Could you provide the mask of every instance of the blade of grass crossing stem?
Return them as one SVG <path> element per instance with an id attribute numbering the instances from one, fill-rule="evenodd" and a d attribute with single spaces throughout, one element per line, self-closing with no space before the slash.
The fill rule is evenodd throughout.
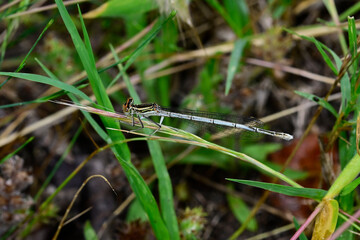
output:
<path id="1" fill-rule="evenodd" d="M 230 90 L 233 79 L 237 70 L 240 65 L 240 60 L 242 57 L 244 52 L 245 46 L 246 46 L 248 41 L 245 39 L 238 39 L 235 43 L 234 48 L 231 55 L 229 64 L 227 72 L 226 87 L 225 91 L 225 95 L 229 95 L 228 94 Z"/>
<path id="2" fill-rule="evenodd" d="M 23 148 L 34 139 L 34 137 L 30 137 L 29 139 L 14 151 L 10 153 L 0 160 L 0 164 L 2 164 L 9 159 L 15 155 Z"/>
<path id="3" fill-rule="evenodd" d="M 165 160 L 162 153 L 159 142 L 155 141 L 147 141 L 149 149 L 153 162 L 156 173 L 158 177 L 158 187 L 160 198 L 160 203 L 162 215 L 165 223 L 169 231 L 170 238 L 175 240 L 180 238 L 177 220 L 175 211 L 174 207 L 173 196 L 173 192 L 171 180 L 165 163 Z M 128 76 L 124 70 L 121 63 L 118 65 L 119 69 L 122 74 L 122 77 L 132 98 L 133 98 L 136 103 L 140 103 L 140 98 L 137 93 Z M 143 129 L 145 133 L 150 135 L 154 130 L 148 129 Z M 118 61 L 118 56 L 113 50 L 113 54 L 116 61 Z"/>
<path id="4" fill-rule="evenodd" d="M 120 164 L 121 164 L 135 194 L 139 200 L 146 213 L 147 213 L 155 235 L 159 239 L 170 239 L 168 231 L 161 216 L 154 197 L 144 180 L 134 166 L 130 163 L 130 152 L 126 144 L 118 144 L 112 148 L 112 149 Z M 82 41 L 72 20 L 61 0 L 55 0 L 63 20 L 70 34 L 83 65 L 89 77 L 89 80 L 95 96 L 99 104 L 103 106 L 108 110 L 113 110 L 113 107 L 106 93 L 105 89 L 99 76 L 96 67 L 93 57 L 88 57 L 91 53 L 91 49 L 87 49 Z M 118 121 L 104 117 L 101 117 L 105 127 L 119 129 L 120 127 Z M 123 134 L 117 131 L 108 130 L 109 135 L 113 142 L 119 142 L 124 139 Z"/>
<path id="5" fill-rule="evenodd" d="M 19 72 L 25 65 L 25 63 L 27 59 L 35 47 L 42 37 L 43 35 L 46 31 L 52 24 L 54 21 L 52 18 L 47 24 L 35 42 L 20 64 L 18 68 L 17 68 L 15 72 Z M 11 78 L 12 77 L 8 77 L 4 82 L 0 84 L 0 90 Z"/>
<path id="6" fill-rule="evenodd" d="M 0 108 L 1 109 L 10 108 L 20 106 L 22 106 L 34 103 L 42 103 L 47 102 L 50 100 L 66 95 L 66 91 L 65 90 L 61 90 L 54 93 L 43 97 L 28 101 L 12 103 L 12 104 L 1 105 Z M 84 84 L 77 87 L 80 89 L 84 88 L 88 86 L 88 84 Z"/>
<path id="7" fill-rule="evenodd" d="M 133 85 L 132 85 L 128 76 L 126 73 L 126 71 L 123 66 L 122 63 L 119 63 L 118 66 L 118 68 L 120 72 L 120 76 L 122 76 L 123 80 L 124 81 L 128 91 L 131 97 L 134 99 L 135 103 L 140 103 L 140 99 Z M 114 50 L 112 46 L 110 46 L 113 56 L 116 62 L 119 62 L 119 58 L 115 51 Z"/>
<path id="8" fill-rule="evenodd" d="M 85 117 L 89 123 L 101 138 L 106 142 L 110 144 L 111 143 L 111 139 L 109 136 L 103 129 L 95 120 L 88 111 L 80 110 Z M 68 94 L 69 97 L 74 103 L 79 104 L 81 104 L 80 103 L 77 98 L 73 95 L 72 94 Z"/>
<path id="9" fill-rule="evenodd" d="M 75 87 L 66 83 L 59 81 L 55 79 L 35 74 L 24 73 L 4 72 L 0 72 L 0 75 L 7 76 L 11 76 L 17 78 L 24 79 L 30 81 L 41 83 L 53 86 L 74 94 L 79 96 L 80 97 L 89 101 L 89 102 L 93 102 L 88 96 L 81 91 Z"/>
<path id="10" fill-rule="evenodd" d="M 140 53 L 142 49 L 148 45 L 150 41 L 156 37 L 159 32 L 163 27 L 164 23 L 165 24 L 174 17 L 175 17 L 176 13 L 175 11 L 172 11 L 168 17 L 159 23 L 156 23 L 153 28 L 144 38 L 145 40 L 141 42 L 137 48 L 132 52 L 128 58 L 126 63 L 124 67 L 124 71 L 126 71 L 128 67 L 132 64 Z"/>
<path id="11" fill-rule="evenodd" d="M 80 110 L 83 114 L 90 124 L 99 135 L 99 136 L 103 138 L 104 141 L 108 143 L 111 143 L 111 140 L 107 133 L 104 131 L 88 112 Z M 35 59 L 37 62 L 47 75 L 53 79 L 57 79 L 58 80 L 57 76 L 50 71 L 40 60 L 36 59 Z M 77 104 L 81 104 L 80 103 L 74 94 L 68 93 L 69 98 L 74 102 Z"/>
<path id="12" fill-rule="evenodd" d="M 119 63 L 117 64 L 118 68 L 119 68 L 123 66 L 122 63 L 118 57 L 112 44 L 109 44 L 109 47 L 114 57 L 116 63 Z M 121 68 L 119 72 L 107 86 L 107 88 L 111 88 L 120 78 L 122 74 L 122 71 Z"/>

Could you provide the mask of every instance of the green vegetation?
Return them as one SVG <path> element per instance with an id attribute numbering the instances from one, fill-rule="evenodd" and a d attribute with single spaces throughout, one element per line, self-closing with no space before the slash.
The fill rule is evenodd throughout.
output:
<path id="1" fill-rule="evenodd" d="M 311 239 L 328 238 L 332 235 L 344 240 L 356 239 L 351 231 L 360 231 L 359 223 L 343 225 L 355 213 L 359 198 L 356 189 L 360 182 L 359 138 L 360 134 L 359 65 L 357 18 L 360 4 L 338 6 L 332 1 L 323 1 L 322 6 L 305 1 L 297 4 L 286 0 L 262 3 L 237 0 L 177 1 L 133 0 L 82 3 L 65 6 L 63 1 L 55 0 L 56 6 L 50 10 L 39 8 L 36 1 L 22 1 L 2 6 L 0 15 L 4 29 L 1 39 L 0 74 L 0 208 L 0 238 L 33 238 L 38 230 L 46 237 L 100 239 L 104 237 L 146 239 L 150 234 L 159 239 L 245 239 L 252 236 L 263 239 L 275 233 L 277 228 L 293 239 L 306 239 L 304 230 L 312 220 L 316 221 Z M 289 143 L 266 136 L 223 129 L 208 132 L 175 119 L 166 119 L 160 129 L 149 119 L 142 119 L 145 129 L 139 129 L 141 125 L 136 116 L 132 118 L 119 111 L 128 97 L 133 97 L 135 104 L 154 101 L 162 106 L 176 107 L 244 116 L 233 121 L 244 121 L 245 117 L 255 116 L 266 123 L 262 128 L 294 134 L 296 139 Z M 291 196 L 289 200 L 270 207 L 264 204 L 270 192 Z M 314 214 L 293 212 L 287 204 L 300 208 L 302 203 L 293 197 L 305 198 L 311 202 L 308 207 Z M 256 215 L 262 208 L 268 216 L 257 222 Z M 280 219 L 276 224 L 269 220 L 272 213 Z M 319 20 L 312 19 L 315 13 Z"/>

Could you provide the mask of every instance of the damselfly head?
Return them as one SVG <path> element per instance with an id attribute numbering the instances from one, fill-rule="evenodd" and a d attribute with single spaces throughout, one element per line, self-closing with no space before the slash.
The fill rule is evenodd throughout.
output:
<path id="1" fill-rule="evenodd" d="M 126 103 L 123 104 L 123 111 L 125 114 L 129 113 L 130 109 L 132 106 L 133 102 L 133 98 L 128 98 L 126 102 Z"/>

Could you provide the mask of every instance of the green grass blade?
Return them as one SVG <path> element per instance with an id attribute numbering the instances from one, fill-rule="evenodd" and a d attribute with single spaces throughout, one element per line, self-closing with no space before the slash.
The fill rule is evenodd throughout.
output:
<path id="1" fill-rule="evenodd" d="M 0 72 L 0 75 L 5 76 L 9 76 L 26 80 L 45 84 L 53 86 L 71 93 L 91 102 L 93 102 L 88 96 L 74 86 L 67 84 L 56 79 L 51 78 L 35 74 L 25 73 L 4 72 Z"/>
<path id="2" fill-rule="evenodd" d="M 0 160 L 0 164 L 2 164 L 9 159 L 15 155 L 23 148 L 34 139 L 34 137 L 30 137 L 29 139 L 14 151 L 10 153 Z"/>
<path id="3" fill-rule="evenodd" d="M 90 222 L 90 221 L 87 220 L 85 223 L 84 230 L 84 234 L 85 240 L 98 240 L 97 234 L 96 233 Z"/>
<path id="4" fill-rule="evenodd" d="M 239 18 L 233 19 L 230 15 L 228 11 L 220 4 L 218 0 L 207 0 L 207 3 L 213 7 L 225 20 L 236 34 L 239 37 L 243 37 L 243 31 L 244 23 L 238 22 L 236 20 L 242 21 L 239 19 L 248 19 L 244 15 L 243 18 L 237 19 Z M 246 13 L 246 10 L 243 3 L 238 3 L 237 1 L 229 0 L 228 1 L 229 5 L 234 4 L 237 4 L 238 12 L 242 12 Z M 232 9 L 231 14 L 234 14 L 235 10 L 234 12 Z M 227 7 L 230 8 L 229 6 Z"/>
<path id="5" fill-rule="evenodd" d="M 354 62 L 353 63 L 351 68 L 352 70 L 352 74 L 354 74 L 357 72 L 359 60 L 356 58 L 357 54 L 357 47 L 358 49 L 357 42 L 357 31 L 355 22 L 354 17 L 348 17 L 348 32 L 349 46 L 349 50 Z"/>
<path id="6" fill-rule="evenodd" d="M 346 20 L 349 17 L 347 16 L 351 16 L 355 14 L 359 11 L 360 11 L 360 2 L 358 2 L 356 3 L 348 8 L 348 9 L 341 13 L 339 17 L 339 20 L 342 21 Z"/>
<path id="7" fill-rule="evenodd" d="M 297 36 L 301 38 L 311 42 L 314 43 L 318 50 L 322 56 L 324 60 L 331 70 L 332 70 L 337 76 L 339 72 L 338 72 L 341 66 L 341 61 L 340 59 L 333 51 L 323 44 L 315 39 L 314 37 L 309 37 L 297 34 L 297 33 L 291 30 L 287 29 L 284 30 L 290 33 Z M 326 53 L 325 51 L 329 52 L 332 56 L 334 59 L 336 63 L 336 65 L 335 65 Z"/>
<path id="8" fill-rule="evenodd" d="M 51 26 L 54 21 L 52 18 L 45 27 L 33 45 L 22 61 L 19 66 L 16 70 L 15 72 L 19 72 L 25 65 L 26 61 L 33 50 L 42 37 L 43 35 L 50 26 Z M 12 78 L 10 77 L 4 81 L 4 82 L 0 84 L 0 89 Z"/>
<path id="9" fill-rule="evenodd" d="M 140 14 L 145 13 L 154 9 L 157 8 L 155 1 L 151 0 L 111 0 L 107 1 L 98 8 L 94 10 L 87 13 L 84 17 L 87 18 L 110 17 L 127 17 Z"/>
<path id="10" fill-rule="evenodd" d="M 348 72 L 347 74 L 346 72 L 342 78 L 341 77 L 340 84 L 342 96 L 341 99 L 341 108 L 344 112 L 347 108 L 348 104 L 351 100 L 352 96 L 351 85 L 352 84 L 349 78 Z M 352 81 L 355 82 L 357 81 Z"/>
<path id="11" fill-rule="evenodd" d="M 178 226 L 177 219 L 174 207 L 173 194 L 172 184 L 165 162 L 159 142 L 153 141 L 147 141 L 147 142 L 153 162 L 156 173 L 158 176 L 158 186 L 160 198 L 161 211 L 166 225 L 169 231 L 170 237 L 175 240 L 180 238 Z M 129 78 L 121 64 L 119 64 L 119 69 L 121 73 L 128 90 L 131 96 L 135 102 L 140 103 L 140 98 L 137 93 L 134 87 L 131 83 Z M 144 129 L 145 133 L 150 135 L 153 131 L 149 129 Z M 118 59 L 118 57 L 113 51 L 116 62 Z M 150 38 L 154 37 L 151 34 L 149 37 Z M 145 39 L 144 42 L 150 42 Z"/>
<path id="12" fill-rule="evenodd" d="M 216 94 L 214 93 L 214 89 L 216 88 L 218 83 L 223 80 L 223 77 L 220 75 L 219 70 L 219 61 L 216 59 L 209 59 L 203 67 L 200 73 L 200 80 L 198 84 L 199 88 L 199 92 L 204 96 L 203 100 L 205 105 L 209 106 L 209 111 L 217 111 L 216 107 L 217 106 L 213 104 L 216 102 Z"/>
<path id="13" fill-rule="evenodd" d="M 0 106 L 0 109 L 10 108 L 13 107 L 22 106 L 34 103 L 41 103 L 46 102 L 53 99 L 66 95 L 66 91 L 62 90 L 61 90 L 54 93 L 43 97 L 28 101 L 19 102 L 3 105 Z M 78 87 L 78 89 L 81 89 L 89 85 L 85 84 Z"/>
<path id="14" fill-rule="evenodd" d="M 242 38 L 243 39 L 238 39 L 235 43 L 234 48 L 231 54 L 230 60 L 227 72 L 226 85 L 225 91 L 225 95 L 229 95 L 228 94 L 230 90 L 233 79 L 237 70 L 240 65 L 240 61 L 243 56 L 245 47 L 246 46 L 248 41 L 247 40 Z"/>
<path id="15" fill-rule="evenodd" d="M 174 10 L 173 12 L 171 12 L 169 16 L 159 23 L 155 24 L 155 25 L 151 31 L 143 38 L 146 39 L 142 41 L 136 49 L 132 52 L 130 56 L 127 57 L 127 61 L 124 67 L 123 71 L 126 71 L 128 67 L 130 67 L 135 60 L 144 48 L 145 47 L 149 44 L 150 41 L 154 39 L 163 27 L 163 25 L 175 17 L 176 13 Z"/>
<path id="16" fill-rule="evenodd" d="M 147 214 L 155 234 L 160 239 L 169 239 L 169 234 L 161 216 L 154 197 L 144 180 L 134 166 L 130 163 L 130 152 L 126 144 L 118 144 L 112 148 L 112 149 L 120 164 L 121 164 L 135 194 L 138 198 Z M 81 39 L 79 34 L 67 11 L 61 0 L 55 0 L 63 20 L 70 34 L 80 58 L 81 61 L 89 77 L 89 81 L 99 105 L 103 106 L 108 110 L 113 111 L 113 107 L 108 96 L 107 95 L 104 87 L 96 68 L 93 56 L 91 57 L 92 53 L 90 48 L 85 46 Z M 106 128 L 120 129 L 118 121 L 105 117 L 101 117 L 101 118 Z M 121 142 L 124 138 L 123 134 L 117 131 L 108 130 L 109 135 L 113 142 Z M 83 31 L 86 31 L 83 26 Z M 83 35 L 86 37 L 87 33 Z M 86 42 L 90 40 L 85 40 Z"/>
<path id="17" fill-rule="evenodd" d="M 294 218 L 293 219 L 293 220 L 295 227 L 296 231 L 297 230 L 301 227 L 297 220 Z M 299 240 L 308 240 L 305 234 L 303 233 L 301 233 L 299 237 Z"/>
<path id="18" fill-rule="evenodd" d="M 107 133 L 103 130 L 103 128 L 99 126 L 99 125 L 88 112 L 80 110 L 83 114 L 90 124 L 98 134 L 99 136 L 103 138 L 103 140 L 107 142 L 107 143 L 111 143 L 111 140 Z M 48 75 L 50 78 L 59 80 L 58 79 L 50 70 L 37 59 L 36 60 L 40 66 Z M 81 104 L 80 103 L 76 97 L 72 94 L 69 93 L 68 96 L 74 103 L 79 104 Z"/>
<path id="19" fill-rule="evenodd" d="M 343 190 L 342 190 L 340 195 L 344 196 L 345 195 L 349 194 L 355 190 L 355 189 L 359 184 L 360 186 L 360 177 L 357 178 L 352 182 L 346 186 L 345 186 Z"/>
<path id="20" fill-rule="evenodd" d="M 337 75 L 339 74 L 337 67 L 336 67 L 330 58 L 326 53 L 324 49 L 323 49 L 321 44 L 314 38 L 313 37 L 313 42 L 320 53 L 322 55 L 323 59 L 332 71 Z"/>
<path id="21" fill-rule="evenodd" d="M 360 172 L 360 157 L 356 152 L 353 157 L 345 167 L 330 188 L 326 195 L 327 199 L 331 199 L 335 197 L 348 185 L 357 177 Z"/>
<path id="22" fill-rule="evenodd" d="M 109 136 L 92 116 L 88 112 L 81 110 L 80 110 L 85 117 L 89 123 L 97 133 L 105 142 L 110 143 L 111 143 L 111 139 Z M 69 97 L 74 103 L 79 104 L 81 104 L 80 103 L 76 97 L 71 94 L 68 94 Z"/>
<path id="23" fill-rule="evenodd" d="M 76 49 L 87 74 L 94 93 L 99 105 L 104 106 L 105 108 L 113 111 L 112 105 L 107 95 L 99 75 L 97 72 L 96 66 L 94 61 L 94 57 L 91 57 L 92 54 L 82 41 L 78 32 L 63 4 L 62 1 L 56 0 L 57 6 L 58 4 L 59 11 L 68 30 L 74 43 Z M 130 156 L 129 150 L 126 145 L 118 146 L 119 154 L 122 158 L 124 160 L 128 161 Z M 108 118 L 103 117 L 102 120 L 107 127 L 119 128 L 118 122 Z M 122 140 L 125 138 L 120 134 L 113 134 L 112 139 L 114 141 L 118 140 Z M 84 36 L 88 34 L 85 33 Z"/>
<path id="24" fill-rule="evenodd" d="M 338 114 L 331 104 L 330 104 L 322 98 L 319 97 L 312 94 L 298 91 L 293 91 L 297 94 L 305 98 L 315 102 L 317 103 L 329 111 L 337 118 L 338 116 Z"/>
<path id="25" fill-rule="evenodd" d="M 151 156 L 153 160 L 155 170 L 158 176 L 159 183 L 158 184 L 160 200 L 161 210 L 165 223 L 169 231 L 170 238 L 175 240 L 180 238 L 179 230 L 178 225 L 176 214 L 174 206 L 173 193 L 171 179 L 168 172 L 165 161 L 159 142 L 155 141 L 147 141 Z"/>
<path id="26" fill-rule="evenodd" d="M 130 81 L 130 80 L 124 69 L 123 65 L 120 62 L 118 65 L 118 67 L 120 72 L 120 76 L 122 76 L 123 80 L 130 95 L 133 99 L 134 99 L 135 103 L 141 103 L 140 98 L 137 93 L 134 87 Z M 114 50 L 112 46 L 110 46 L 112 52 L 114 57 L 115 61 L 119 62 L 119 59 L 119 58 Z M 109 84 L 112 85 L 112 84 L 113 83 Z"/>
<path id="27" fill-rule="evenodd" d="M 247 35 L 249 35 L 245 33 L 250 33 L 249 29 L 250 30 L 251 30 L 250 25 L 248 25 L 250 21 L 249 14 L 249 10 L 246 1 L 225 0 L 224 3 L 225 8 L 228 15 L 234 24 L 232 27 L 234 31 L 237 35 L 239 37 L 243 37 Z"/>
<path id="28" fill-rule="evenodd" d="M 284 195 L 300 197 L 308 198 L 321 201 L 320 200 L 326 195 L 326 191 L 321 189 L 303 188 L 299 188 L 277 184 L 267 183 L 248 180 L 230 179 L 227 178 L 227 180 L 247 185 L 255 187 L 274 192 L 284 194 Z"/>
<path id="29" fill-rule="evenodd" d="M 344 97 L 347 97 L 346 101 L 351 101 L 352 97 L 357 97 L 351 94 L 356 92 L 356 86 L 358 82 L 359 72 L 359 55 L 357 51 L 358 47 L 357 38 L 357 33 L 356 24 L 354 18 L 355 17 L 349 17 L 348 20 L 348 30 L 349 46 L 349 50 L 351 54 L 352 60 L 352 65 L 350 69 L 351 71 L 351 80 L 349 86 L 345 86 L 348 87 L 347 92 L 344 92 Z M 343 86 L 341 86 L 341 91 L 343 94 Z"/>

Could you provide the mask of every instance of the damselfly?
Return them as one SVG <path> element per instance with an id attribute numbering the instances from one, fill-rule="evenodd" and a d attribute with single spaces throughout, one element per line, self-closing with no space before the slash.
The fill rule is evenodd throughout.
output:
<path id="1" fill-rule="evenodd" d="M 246 131 L 268 135 L 280 138 L 288 141 L 294 139 L 292 135 L 286 133 L 267 130 L 257 127 L 260 125 L 261 121 L 253 119 L 247 122 L 238 123 L 224 120 L 206 117 L 205 118 L 203 112 L 201 115 L 203 116 L 198 116 L 196 111 L 187 110 L 184 112 L 179 112 L 171 111 L 167 109 L 162 107 L 155 103 L 135 104 L 134 103 L 132 98 L 128 98 L 127 102 L 123 106 L 123 111 L 127 116 L 132 118 L 132 125 L 135 126 L 135 116 L 141 125 L 141 129 L 145 127 L 141 119 L 143 118 L 147 119 L 155 124 L 158 128 L 154 133 L 161 128 L 164 117 L 184 119 L 189 121 L 193 121 L 202 123 L 222 126 L 231 128 L 240 129 Z M 158 123 L 149 118 L 151 116 L 160 116 L 160 121 Z"/>

